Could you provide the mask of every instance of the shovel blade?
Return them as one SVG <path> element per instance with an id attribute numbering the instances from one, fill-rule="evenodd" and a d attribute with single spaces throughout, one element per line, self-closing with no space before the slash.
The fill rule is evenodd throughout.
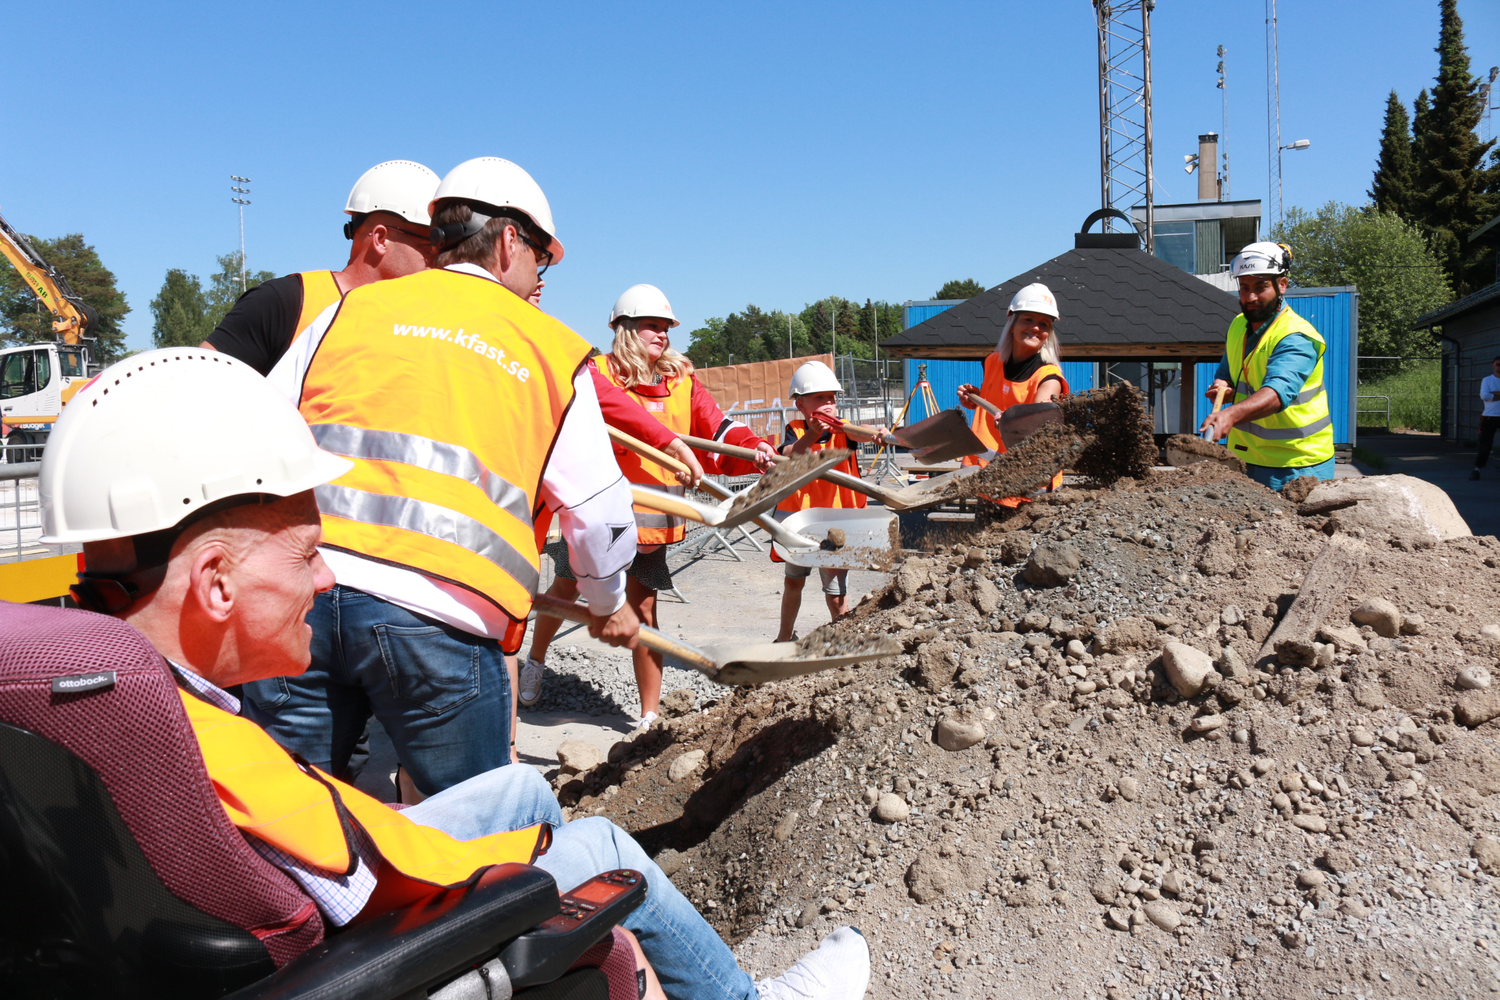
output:
<path id="1" fill-rule="evenodd" d="M 722 665 L 712 680 L 725 685 L 748 685 L 789 678 L 890 656 L 900 652 L 900 647 L 889 639 L 883 639 L 853 650 L 815 655 L 799 651 L 799 642 L 773 643 L 729 644 L 706 647 L 704 651 Z"/>
<path id="2" fill-rule="evenodd" d="M 790 547 L 774 542 L 773 549 L 785 562 L 802 567 L 824 569 L 856 569 L 887 570 L 899 546 L 899 521 L 890 510 L 811 508 L 791 515 L 782 522 L 782 527 L 822 543 L 817 547 Z M 836 534 L 829 540 L 829 533 L 843 531 L 843 543 L 835 548 Z"/>
<path id="3" fill-rule="evenodd" d="M 1051 401 L 1042 403 L 1020 404 L 1009 407 L 1003 411 L 998 425 L 1002 440 L 1008 451 L 1046 425 L 1064 423 L 1060 407 Z"/>
<path id="4" fill-rule="evenodd" d="M 962 412 L 957 409 L 949 409 L 911 425 L 899 429 L 896 433 L 898 440 L 924 462 L 936 463 L 968 455 L 981 454 L 989 449 L 972 431 Z"/>
<path id="5" fill-rule="evenodd" d="M 812 482 L 824 473 L 840 465 L 850 454 L 846 451 L 835 449 L 827 449 L 827 456 L 815 465 L 807 467 L 801 475 L 791 476 L 774 468 L 765 477 L 777 477 L 774 489 L 761 495 L 754 503 L 742 504 L 736 510 L 733 497 L 716 508 L 725 511 L 725 516 L 716 526 L 722 529 L 728 529 L 752 520 L 758 515 L 774 508 L 781 500 Z M 745 492 L 754 491 L 760 483 Z"/>

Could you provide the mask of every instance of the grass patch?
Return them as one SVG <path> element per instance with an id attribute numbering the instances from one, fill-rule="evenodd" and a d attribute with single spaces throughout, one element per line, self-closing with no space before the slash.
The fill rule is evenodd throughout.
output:
<path id="1" fill-rule="evenodd" d="M 1390 428 L 1407 428 L 1420 431 L 1435 432 L 1440 429 L 1441 401 L 1441 361 L 1436 359 L 1411 362 L 1399 371 L 1374 380 L 1360 382 L 1358 392 L 1362 396 L 1378 395 L 1390 397 Z M 1377 415 L 1362 411 L 1359 416 L 1359 426 L 1364 427 L 1379 427 L 1383 425 L 1384 411 Z M 1373 406 L 1376 401 L 1361 401 L 1361 410 Z"/>
<path id="2" fill-rule="evenodd" d="M 1352 455 L 1354 459 L 1370 467 L 1380 469 L 1386 466 L 1386 457 L 1382 454 L 1362 446 L 1356 445 L 1352 450 Z"/>

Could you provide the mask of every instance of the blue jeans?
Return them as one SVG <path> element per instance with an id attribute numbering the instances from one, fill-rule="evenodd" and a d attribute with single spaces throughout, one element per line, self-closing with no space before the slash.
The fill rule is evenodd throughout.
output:
<path id="1" fill-rule="evenodd" d="M 497 640 L 475 636 L 352 588 L 337 586 L 318 596 L 307 620 L 313 631 L 311 666 L 300 676 L 271 678 L 244 684 L 244 714 L 267 730 L 282 746 L 341 779 L 349 780 L 348 760 L 371 714 L 380 720 L 417 789 L 430 795 L 509 762 L 511 694 L 503 653 Z"/>
<path id="2" fill-rule="evenodd" d="M 564 823 L 550 787 L 534 769 L 525 765 L 500 768 L 470 779 L 404 811 L 406 818 L 440 829 L 461 841 L 546 821 L 554 825 L 552 846 L 535 864 L 553 876 L 561 892 L 569 891 L 601 872 L 628 867 L 644 874 L 648 884 L 647 899 L 620 924 L 637 936 L 667 995 L 675 1000 L 754 1000 L 758 993 L 749 975 L 740 970 L 730 949 L 663 872 L 627 833 L 600 816 Z"/>
<path id="3" fill-rule="evenodd" d="M 1304 476 L 1312 476 L 1324 480 L 1332 480 L 1335 475 L 1335 458 L 1330 458 L 1324 462 L 1304 467 L 1271 467 L 1247 464 L 1247 471 L 1251 478 L 1274 491 L 1278 491 L 1289 481 Z"/>

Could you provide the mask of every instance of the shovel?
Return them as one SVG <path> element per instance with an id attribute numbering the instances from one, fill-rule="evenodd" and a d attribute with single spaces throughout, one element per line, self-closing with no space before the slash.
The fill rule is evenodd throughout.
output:
<path id="1" fill-rule="evenodd" d="M 1014 405 L 1006 409 L 997 421 L 1002 441 L 1008 451 L 1046 425 L 1064 423 L 1061 409 L 1056 402 L 1046 402 Z"/>
<path id="2" fill-rule="evenodd" d="M 891 433 L 898 443 L 911 450 L 914 457 L 925 463 L 934 464 L 969 455 L 981 454 L 989 450 L 973 432 L 962 410 L 954 407 Z"/>
<path id="3" fill-rule="evenodd" d="M 789 517 L 784 525 L 765 513 L 758 514 L 752 519 L 770 535 L 779 555 L 787 562 L 806 567 L 883 569 L 888 566 L 890 553 L 898 546 L 891 539 L 892 515 L 876 513 L 882 524 L 869 519 L 858 525 L 832 524 L 826 526 L 818 539 L 798 533 L 802 525 L 811 525 L 817 518 L 805 518 L 796 525 L 789 524 L 801 514 Z M 674 458 L 616 428 L 607 427 L 611 439 L 671 472 L 687 472 L 687 467 Z M 683 498 L 669 497 L 692 509 L 680 515 L 717 527 L 726 527 L 723 522 L 716 524 L 708 519 L 722 516 L 724 508 Z M 838 528 L 846 532 L 845 543 L 836 551 L 825 552 L 820 547 L 826 539 L 827 528 Z M 710 479 L 704 478 L 699 485 L 700 489 L 731 501 L 736 495 Z M 664 494 L 655 491 L 635 489 L 636 502 L 644 506 L 653 506 Z M 725 445 L 734 449 L 735 456 L 752 462 L 757 454 L 753 450 Z M 689 444 L 700 439 L 684 437 Z M 829 558 L 846 550 L 838 559 Z"/>
<path id="4" fill-rule="evenodd" d="M 642 625 L 638 636 L 640 643 L 663 654 L 670 662 L 699 671 L 715 682 L 727 685 L 748 685 L 788 678 L 892 655 L 900 652 L 900 646 L 886 636 L 849 648 L 803 650 L 799 642 L 722 644 L 700 648 L 672 638 L 653 628 Z M 592 621 L 586 606 L 541 594 L 534 598 L 534 609 L 538 614 L 587 625 Z"/>
<path id="5" fill-rule="evenodd" d="M 1215 461 L 1244 473 L 1246 469 L 1245 462 L 1217 443 L 1199 435 L 1177 434 L 1167 438 L 1165 448 L 1168 465 L 1182 467 L 1205 461 Z M 1211 415 L 1219 412 L 1230 387 L 1224 385 L 1216 393 Z"/>
<path id="6" fill-rule="evenodd" d="M 978 466 L 969 466 L 899 489 L 889 489 L 843 472 L 832 470 L 823 473 L 820 478 L 863 494 L 880 502 L 891 511 L 899 512 L 933 506 L 944 502 L 950 495 L 948 490 L 962 480 L 983 470 Z M 750 460 L 754 454 L 751 450 L 710 440 L 684 435 L 681 439 L 694 449 Z"/>

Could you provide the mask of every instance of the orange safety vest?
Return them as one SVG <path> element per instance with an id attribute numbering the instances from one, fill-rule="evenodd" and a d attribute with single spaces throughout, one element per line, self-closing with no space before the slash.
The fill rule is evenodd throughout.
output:
<path id="1" fill-rule="evenodd" d="M 302 307 L 289 343 L 293 343 L 326 308 L 341 299 L 342 295 L 331 271 L 322 270 L 299 273 L 302 287 Z"/>
<path id="2" fill-rule="evenodd" d="M 865 508 L 868 500 L 864 495 L 822 479 L 815 479 L 808 485 L 789 495 L 778 504 L 778 510 L 795 512 L 810 508 Z M 853 452 L 845 462 L 838 466 L 837 470 L 856 477 L 861 475 L 857 460 L 857 452 L 843 431 L 833 431 L 829 442 L 825 444 L 814 443 L 810 450 L 814 452 L 830 448 L 839 449 L 848 449 Z M 807 433 L 806 421 L 795 418 L 786 424 L 798 440 Z"/>
<path id="3" fill-rule="evenodd" d="M 593 349 L 582 338 L 493 280 L 447 269 L 433 269 L 356 288 L 346 296 L 311 361 L 303 382 L 300 410 L 322 448 L 355 460 L 352 471 L 315 491 L 323 519 L 323 544 L 460 585 L 491 601 L 514 620 L 526 618 L 539 581 L 540 557 L 532 523 L 543 472 L 574 394 L 573 379 Z"/>
<path id="4" fill-rule="evenodd" d="M 346 824 L 357 824 L 369 837 L 384 863 L 377 865 L 375 898 L 383 907 L 427 895 L 435 889 L 468 884 L 490 866 L 514 862 L 529 864 L 550 844 L 550 829 L 544 824 L 461 842 L 440 830 L 413 822 L 400 812 L 312 767 L 302 767 L 259 726 L 210 704 L 185 690 L 178 691 L 198 742 L 210 780 L 227 815 L 239 829 L 332 876 L 352 872 L 356 857 Z"/>
<path id="5" fill-rule="evenodd" d="M 613 354 L 607 354 L 596 364 L 607 379 L 624 390 L 636 402 L 671 431 L 679 436 L 691 433 L 693 381 L 691 376 L 681 376 L 667 380 L 667 396 L 648 396 L 624 385 L 613 364 Z M 669 471 L 615 443 L 614 452 L 622 473 L 629 482 L 650 487 L 677 496 L 685 495 L 684 488 Z M 659 512 L 638 505 L 633 507 L 638 534 L 638 543 L 642 545 L 660 545 L 682 541 L 686 533 L 684 518 Z"/>
<path id="6" fill-rule="evenodd" d="M 1060 368 L 1056 365 L 1044 363 L 1024 382 L 1011 382 L 1004 376 L 1004 364 L 994 351 L 984 359 L 984 377 L 979 395 L 997 406 L 1002 412 L 1010 406 L 1032 402 L 1041 383 L 1049 377 L 1056 377 L 1062 384 L 1061 392 L 1065 394 L 1070 390 Z M 1002 455 L 1006 450 L 992 416 L 982 408 L 976 407 L 972 423 L 973 432 L 986 446 Z M 1025 498 L 987 498 L 1002 505 L 1013 507 L 1025 502 Z M 979 456 L 965 456 L 961 461 L 961 465 L 988 465 L 988 460 Z M 1062 473 L 1058 472 L 1049 488 L 1055 490 L 1062 485 Z"/>

